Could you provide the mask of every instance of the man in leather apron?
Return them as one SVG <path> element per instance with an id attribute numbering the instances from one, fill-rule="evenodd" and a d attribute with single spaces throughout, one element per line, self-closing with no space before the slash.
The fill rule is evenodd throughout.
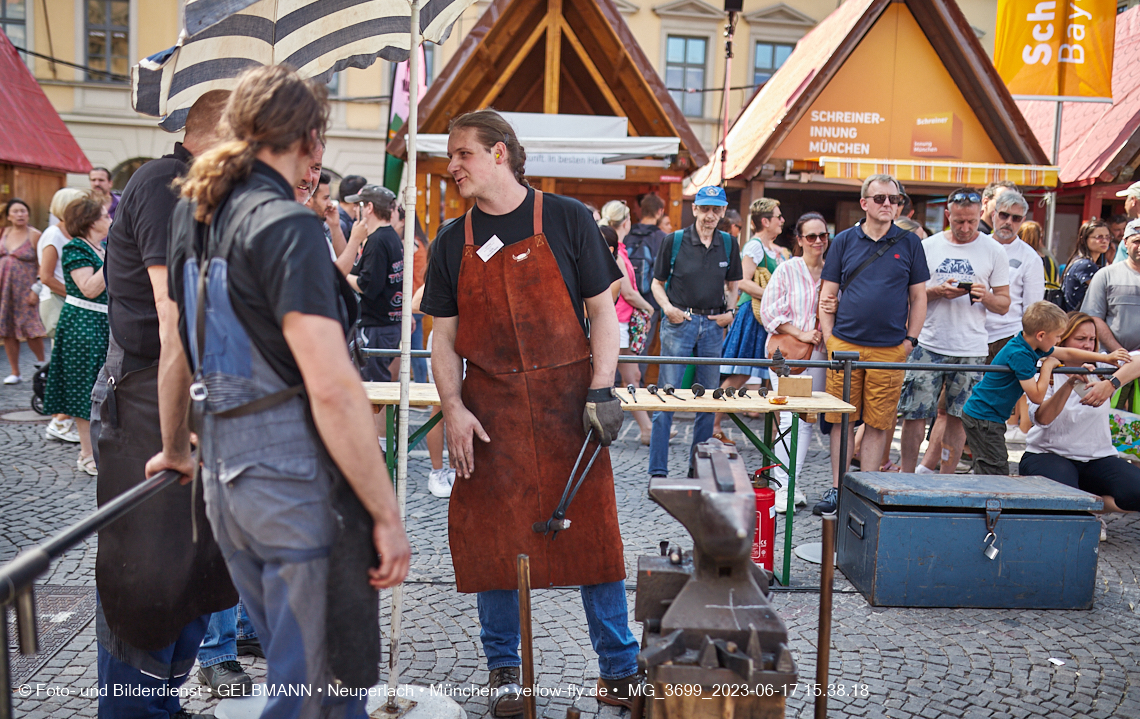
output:
<path id="1" fill-rule="evenodd" d="M 609 285 L 621 276 L 588 210 L 575 199 L 543 194 L 521 183 L 526 158 L 512 127 L 493 111 L 483 110 L 453 120 L 449 141 L 450 171 L 464 197 L 475 199 L 475 208 L 436 237 L 421 309 L 434 317 L 433 369 L 445 416 L 450 457 L 457 474 L 449 508 L 449 537 L 458 591 L 477 594 L 483 648 L 487 657 L 494 716 L 513 716 L 524 711 L 518 685 L 520 628 L 518 609 L 516 556 L 528 554 L 534 587 L 580 586 L 591 640 L 599 659 L 599 700 L 629 707 L 638 646 L 628 627 L 624 558 L 608 451 L 603 448 L 566 515 L 572 525 L 555 536 L 537 532 L 532 525 L 552 517 L 589 431 L 588 455 L 611 442 L 622 424 L 622 409 L 611 389 L 618 356 L 617 321 Z M 590 337 L 584 331 L 583 305 L 590 319 Z"/>
<path id="2" fill-rule="evenodd" d="M 330 259 L 317 216 L 294 200 L 292 191 L 310 164 L 313 144 L 321 140 L 328 119 L 327 94 L 284 66 L 266 66 L 244 72 L 224 113 L 231 141 L 194 163 L 173 216 L 170 259 L 171 292 L 186 323 L 186 343 L 194 378 L 181 376 L 159 388 L 164 450 L 146 465 L 149 473 L 171 468 L 188 475 L 198 468 L 210 526 L 262 644 L 273 691 L 262 717 L 364 718 L 366 692 L 331 693 L 330 687 L 365 690 L 378 681 L 379 645 L 378 590 L 401 582 L 411 556 L 391 484 L 370 423 L 371 408 L 347 350 L 350 290 Z M 200 456 L 192 460 L 184 419 L 189 396 Z M 183 351 L 178 347 L 163 347 L 163 358 Z"/>
<path id="3" fill-rule="evenodd" d="M 174 486 L 100 531 L 96 569 L 98 668 L 100 717 L 136 719 L 186 717 L 177 695 L 167 691 L 181 686 L 192 668 L 211 613 L 236 605 L 237 597 L 217 544 L 207 529 L 202 502 L 193 503 L 190 486 Z M 162 447 L 158 416 L 158 387 L 171 368 L 159 365 L 160 345 L 179 341 L 176 308 L 167 295 L 166 253 L 169 240 L 169 216 L 178 198 L 170 183 L 185 172 L 189 160 L 210 148 L 229 91 L 214 91 L 201 97 L 188 112 L 185 140 L 169 155 L 148 163 L 135 173 L 125 189 L 108 242 L 106 270 L 111 330 L 107 358 L 93 391 L 92 436 L 99 467 L 97 498 L 100 506 L 143 481 L 145 462 Z M 116 696 L 114 684 L 163 691 L 167 696 Z M 195 542 L 192 525 L 196 520 L 203 527 Z"/>

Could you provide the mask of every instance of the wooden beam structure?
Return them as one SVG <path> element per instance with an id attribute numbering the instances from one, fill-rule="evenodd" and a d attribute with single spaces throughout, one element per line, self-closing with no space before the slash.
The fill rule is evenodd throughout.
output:
<path id="1" fill-rule="evenodd" d="M 558 114 L 559 110 L 561 64 L 561 40 L 563 23 L 561 11 L 563 6 L 561 0 L 548 0 L 548 8 L 545 21 L 546 33 L 546 54 L 545 61 L 543 113 L 548 114 Z"/>

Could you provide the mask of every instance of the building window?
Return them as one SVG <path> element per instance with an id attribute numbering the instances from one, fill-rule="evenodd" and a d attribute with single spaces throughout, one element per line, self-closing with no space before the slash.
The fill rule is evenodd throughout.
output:
<path id="1" fill-rule="evenodd" d="M 703 117 L 704 92 L 684 92 L 684 90 L 703 90 L 705 82 L 707 39 L 696 37 L 668 36 L 667 41 L 666 66 L 666 83 L 674 100 L 681 108 L 684 115 L 694 117 Z"/>
<path id="2" fill-rule="evenodd" d="M 754 70 L 753 85 L 760 85 L 767 82 L 774 73 L 782 66 L 794 49 L 794 45 L 788 44 L 764 42 L 757 42 L 755 46 L 754 61 Z"/>
<path id="3" fill-rule="evenodd" d="M 328 92 L 330 97 L 335 98 L 341 95 L 342 84 L 341 79 L 342 74 L 340 71 L 333 73 L 327 83 Z"/>
<path id="4" fill-rule="evenodd" d="M 93 70 L 109 72 L 122 77 L 111 77 L 100 72 L 89 73 L 88 79 L 92 81 L 113 82 L 128 82 L 129 64 L 129 0 L 86 0 L 87 6 L 87 66 Z"/>
<path id="5" fill-rule="evenodd" d="M 0 0 L 0 31 L 4 32 L 13 45 L 20 48 L 27 49 L 26 38 L 26 0 Z"/>

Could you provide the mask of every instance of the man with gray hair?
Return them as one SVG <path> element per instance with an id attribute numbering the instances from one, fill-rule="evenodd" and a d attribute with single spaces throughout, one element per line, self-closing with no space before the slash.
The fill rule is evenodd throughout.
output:
<path id="1" fill-rule="evenodd" d="M 992 234 L 995 224 L 993 220 L 994 206 L 994 201 L 997 195 L 1006 190 L 1018 191 L 1016 184 L 1008 180 L 998 180 L 988 184 L 981 194 L 982 202 L 981 220 L 978 227 L 979 233 Z"/>

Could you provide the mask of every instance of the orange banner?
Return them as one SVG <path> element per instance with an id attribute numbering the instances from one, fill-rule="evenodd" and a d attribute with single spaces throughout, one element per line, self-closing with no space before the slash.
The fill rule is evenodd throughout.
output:
<path id="1" fill-rule="evenodd" d="M 999 73 L 1013 95 L 1110 98 L 1117 5 L 1116 0 L 998 0 L 994 63 Z"/>

